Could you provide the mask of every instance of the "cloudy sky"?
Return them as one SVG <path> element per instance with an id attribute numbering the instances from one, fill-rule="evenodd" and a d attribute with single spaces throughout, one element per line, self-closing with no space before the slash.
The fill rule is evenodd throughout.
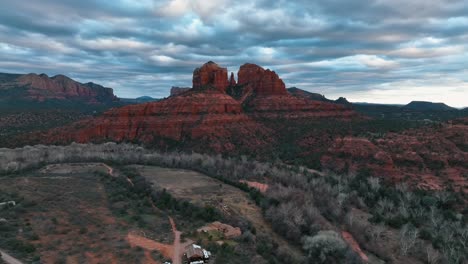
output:
<path id="1" fill-rule="evenodd" d="M 285 0 L 274 1 L 258 0 L 59 0 L 0 0 L 0 72 L 24 73 L 33 72 L 53 75 L 61 73 L 83 82 L 91 81 L 114 88 L 119 97 L 135 97 L 143 95 L 166 97 L 171 86 L 190 86 L 193 69 L 207 61 L 212 60 L 234 72 L 245 62 L 256 63 L 279 73 L 288 87 L 294 86 L 310 91 L 321 93 L 332 99 L 343 95 L 350 100 L 386 103 L 407 103 L 412 100 L 442 101 L 453 106 L 468 106 L 468 0 Z"/>

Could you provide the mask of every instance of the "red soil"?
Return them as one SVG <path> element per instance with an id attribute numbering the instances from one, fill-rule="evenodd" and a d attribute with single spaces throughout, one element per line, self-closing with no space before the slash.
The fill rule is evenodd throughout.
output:
<path id="1" fill-rule="evenodd" d="M 247 184 L 249 187 L 254 188 L 261 192 L 261 193 L 265 193 L 269 187 L 269 185 L 267 184 L 251 181 L 241 180 L 239 182 Z"/>

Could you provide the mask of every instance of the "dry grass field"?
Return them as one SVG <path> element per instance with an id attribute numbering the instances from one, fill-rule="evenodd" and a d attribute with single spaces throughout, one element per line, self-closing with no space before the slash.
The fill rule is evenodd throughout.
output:
<path id="1" fill-rule="evenodd" d="M 176 198 L 187 200 L 197 205 L 202 206 L 210 205 L 216 208 L 226 216 L 240 216 L 248 220 L 256 230 L 258 234 L 263 234 L 269 236 L 278 244 L 289 248 L 293 252 L 298 252 L 298 249 L 294 248 L 282 238 L 273 231 L 270 224 L 266 222 L 259 207 L 249 198 L 248 194 L 239 189 L 203 174 L 194 171 L 178 169 L 174 169 L 151 166 L 135 165 L 131 167 L 138 169 L 139 173 L 153 184 L 165 189 Z"/>

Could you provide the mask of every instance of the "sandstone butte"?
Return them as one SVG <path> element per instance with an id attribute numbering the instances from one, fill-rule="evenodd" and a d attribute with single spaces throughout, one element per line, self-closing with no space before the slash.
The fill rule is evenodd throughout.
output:
<path id="1" fill-rule="evenodd" d="M 250 114 L 256 117 L 271 118 L 276 118 L 280 117 L 287 118 L 324 118 L 328 117 L 344 119 L 356 118 L 358 114 L 349 107 L 337 104 L 308 99 L 291 95 L 287 90 L 284 83 L 274 71 L 264 69 L 257 65 L 248 63 L 241 66 L 238 73 L 238 89 L 242 89 L 242 94 L 239 99 Z"/>
<path id="2" fill-rule="evenodd" d="M 193 89 L 202 89 L 207 86 L 211 86 L 222 92 L 226 92 L 226 90 L 229 85 L 227 73 L 227 68 L 223 68 L 211 61 L 206 63 L 202 67 L 194 69 L 193 76 Z"/>
<path id="3" fill-rule="evenodd" d="M 196 69 L 193 74 L 193 88 L 158 102 L 127 106 L 110 110 L 101 116 L 81 121 L 66 127 L 52 130 L 44 137 L 48 143 L 69 142 L 73 141 L 84 142 L 92 142 L 109 140 L 118 141 L 137 141 L 145 143 L 168 140 L 186 144 L 199 144 L 204 148 L 220 152 L 230 151 L 240 147 L 252 149 L 271 144 L 273 132 L 261 123 L 257 121 L 257 117 L 314 118 L 330 117 L 343 119 L 360 118 L 352 109 L 336 104 L 310 100 L 293 96 L 288 93 L 283 82 L 276 73 L 253 64 L 246 64 L 240 67 L 237 84 L 232 73 L 229 82 L 227 69 L 221 67 L 213 62 L 209 62 Z"/>
<path id="4" fill-rule="evenodd" d="M 38 74 L 25 74 L 27 75 L 22 75 L 8 85 L 13 86 L 26 87 L 27 91 L 27 99 L 39 101 L 44 101 L 50 99 L 57 99 L 61 100 L 66 99 L 80 99 L 92 103 L 117 101 L 118 99 L 113 93 L 113 89 L 104 87 L 90 82 L 90 83 L 83 84 L 75 81 L 63 75 L 58 75 L 53 77 L 49 77 L 44 74 L 36 75 Z"/>

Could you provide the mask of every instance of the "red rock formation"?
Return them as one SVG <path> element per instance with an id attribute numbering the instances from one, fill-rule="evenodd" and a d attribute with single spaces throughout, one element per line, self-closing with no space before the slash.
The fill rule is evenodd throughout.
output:
<path id="1" fill-rule="evenodd" d="M 184 87 L 175 87 L 173 86 L 170 91 L 170 96 L 175 96 L 183 93 L 191 89 L 192 88 Z"/>
<path id="2" fill-rule="evenodd" d="M 75 124 L 64 129 L 58 129 L 46 136 L 48 143 L 77 141 L 81 142 L 111 140 L 116 141 L 138 141 L 146 143 L 153 143 L 159 140 L 165 141 L 170 140 L 200 146 L 205 151 L 209 149 L 221 152 L 230 151 L 239 147 L 255 150 L 257 146 L 263 146 L 271 142 L 273 133 L 262 124 L 257 118 L 308 118 L 312 119 L 330 117 L 344 119 L 349 119 L 357 116 L 355 112 L 343 106 L 295 97 L 287 93 L 283 81 L 273 72 L 252 64 L 244 64 L 239 71 L 239 85 L 229 86 L 229 90 L 241 87 L 245 93 L 241 99 L 236 100 L 225 92 L 229 84 L 227 77 L 227 70 L 212 62 L 208 62 L 194 71 L 193 80 L 193 88 L 161 101 L 138 105 L 123 107 L 106 112 L 103 116 Z M 66 85 L 71 86 L 66 78 L 57 78 L 56 82 Z M 231 74 L 230 84 L 235 84 L 234 75 Z M 181 89 L 173 88 L 171 92 L 176 93 Z"/>
<path id="3" fill-rule="evenodd" d="M 222 92 L 226 92 L 226 90 L 229 84 L 228 80 L 227 69 L 222 67 L 211 61 L 206 63 L 201 67 L 194 70 L 193 76 L 193 88 L 198 90 L 203 88 L 207 86 L 211 86 Z"/>
<path id="4" fill-rule="evenodd" d="M 244 86 L 245 91 L 251 90 L 258 96 L 283 95 L 287 95 L 287 93 L 284 82 L 282 81 L 274 71 L 266 70 L 259 66 L 254 64 L 247 63 L 241 66 L 238 73 L 238 84 Z"/>

